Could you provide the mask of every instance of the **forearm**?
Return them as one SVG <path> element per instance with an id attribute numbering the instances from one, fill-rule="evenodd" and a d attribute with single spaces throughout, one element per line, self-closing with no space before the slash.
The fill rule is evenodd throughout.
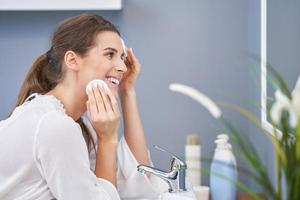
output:
<path id="1" fill-rule="evenodd" d="M 116 139 L 116 141 L 107 142 L 101 141 L 98 142 L 97 152 L 96 159 L 96 164 L 95 173 L 97 177 L 105 179 L 109 181 L 114 185 L 116 186 L 117 182 L 116 181 L 116 163 L 117 145 L 118 143 Z"/>
<path id="2" fill-rule="evenodd" d="M 136 97 L 136 94 L 134 90 L 132 90 L 122 94 L 121 97 L 122 106 L 124 122 L 124 136 L 129 147 L 138 162 L 138 163 L 143 164 L 149 165 L 150 163 L 148 155 L 148 151 L 146 139 L 145 135 L 138 109 Z"/>

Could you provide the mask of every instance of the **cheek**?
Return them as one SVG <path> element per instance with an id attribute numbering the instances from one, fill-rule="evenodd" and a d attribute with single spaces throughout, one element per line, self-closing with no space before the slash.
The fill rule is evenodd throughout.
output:
<path id="1" fill-rule="evenodd" d="M 100 59 L 102 60 L 97 60 L 97 62 L 94 62 L 92 68 L 93 68 L 92 71 L 96 74 L 101 77 L 105 77 L 107 74 L 112 68 L 112 67 L 111 63 L 105 60 L 106 59 Z"/>
<path id="2" fill-rule="evenodd" d="M 102 62 L 98 60 L 93 60 L 93 61 L 86 63 L 84 67 L 85 69 L 85 73 L 88 77 L 90 79 L 103 79 L 106 75 L 108 71 L 107 66 L 106 68 L 107 64 L 106 63 L 102 61 Z"/>
<path id="3" fill-rule="evenodd" d="M 82 67 L 82 71 L 81 69 L 78 74 L 78 78 L 77 80 L 81 86 L 85 89 L 86 85 L 91 81 L 95 79 L 99 79 L 99 75 L 95 72 L 97 71 L 93 69 L 93 66 L 87 66 L 83 68 Z"/>

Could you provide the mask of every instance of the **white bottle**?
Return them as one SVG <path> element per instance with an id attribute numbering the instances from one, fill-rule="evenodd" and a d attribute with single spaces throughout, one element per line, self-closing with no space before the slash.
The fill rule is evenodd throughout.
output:
<path id="1" fill-rule="evenodd" d="M 190 134 L 186 136 L 185 155 L 185 161 L 187 165 L 186 176 L 187 182 L 191 184 L 191 186 L 200 186 L 201 184 L 201 149 L 199 136 L 196 134 Z"/>
<path id="2" fill-rule="evenodd" d="M 227 200 L 231 200 L 236 199 L 236 186 L 234 182 L 237 180 L 237 172 L 236 161 L 232 152 L 232 148 L 228 141 L 229 139 L 227 135 L 223 134 L 218 136 L 215 142 L 217 146 L 216 147 L 214 155 L 212 165 L 211 163 L 210 185 L 212 200 L 220 200 L 218 199 Z"/>

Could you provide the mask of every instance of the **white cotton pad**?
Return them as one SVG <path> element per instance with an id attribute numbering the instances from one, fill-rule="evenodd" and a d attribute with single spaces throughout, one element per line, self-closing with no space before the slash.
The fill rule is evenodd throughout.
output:
<path id="1" fill-rule="evenodd" d="M 88 83 L 86 87 L 86 93 L 88 93 L 88 91 L 91 91 L 93 87 L 93 86 L 97 85 L 101 87 L 104 91 L 104 92 L 108 94 L 109 93 L 111 92 L 108 86 L 103 80 L 97 79 L 95 80 L 93 80 Z"/>
<path id="2" fill-rule="evenodd" d="M 126 46 L 124 40 L 121 38 L 122 47 L 125 55 L 126 58 L 127 56 Z"/>

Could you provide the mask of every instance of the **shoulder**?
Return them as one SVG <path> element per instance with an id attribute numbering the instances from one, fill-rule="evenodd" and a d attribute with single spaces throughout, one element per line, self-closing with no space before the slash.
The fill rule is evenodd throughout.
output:
<path id="1" fill-rule="evenodd" d="M 39 121 L 40 126 L 46 126 L 50 128 L 60 129 L 77 128 L 79 127 L 79 124 L 77 123 L 70 117 L 64 113 L 59 112 L 55 110 L 53 110 L 46 113 L 42 116 L 41 117 Z"/>
<path id="2" fill-rule="evenodd" d="M 59 159 L 62 155 L 64 160 L 66 156 L 72 157 L 75 155 L 80 156 L 80 154 L 84 155 L 82 159 L 86 159 L 87 155 L 87 149 L 85 141 L 79 124 L 78 124 L 71 118 L 66 115 L 53 111 L 51 111 L 42 116 L 39 122 L 35 133 L 33 150 L 35 158 L 49 158 L 57 157 L 54 159 Z M 68 149 L 68 151 L 65 150 Z"/>
<path id="3" fill-rule="evenodd" d="M 65 139 L 79 139 L 83 138 L 81 130 L 80 125 L 77 123 L 70 117 L 63 113 L 55 111 L 50 111 L 44 114 L 40 119 L 37 126 L 35 134 L 35 139 L 44 141 L 43 140 L 47 141 L 56 140 L 60 139 L 60 141 L 65 141 Z"/>

